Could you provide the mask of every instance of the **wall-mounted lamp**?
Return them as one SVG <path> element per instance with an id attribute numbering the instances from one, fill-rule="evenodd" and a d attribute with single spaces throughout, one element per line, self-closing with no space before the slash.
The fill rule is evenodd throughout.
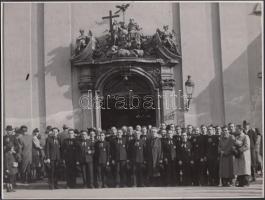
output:
<path id="1" fill-rule="evenodd" d="M 188 111 L 190 107 L 188 106 L 190 106 L 190 102 L 192 98 L 192 95 L 194 91 L 195 83 L 191 80 L 191 76 L 189 75 L 188 74 L 188 78 L 186 82 L 185 81 L 185 86 L 187 98 L 187 105 L 185 106 L 186 110 L 187 111 Z"/>

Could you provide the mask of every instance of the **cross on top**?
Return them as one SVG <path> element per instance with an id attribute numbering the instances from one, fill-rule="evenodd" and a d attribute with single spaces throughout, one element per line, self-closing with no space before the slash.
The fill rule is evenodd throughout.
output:
<path id="1" fill-rule="evenodd" d="M 113 24 L 112 19 L 115 18 L 119 17 L 119 15 L 112 15 L 112 11 L 110 9 L 109 14 L 109 16 L 102 17 L 102 19 L 109 19 L 109 24 L 110 28 L 109 31 L 111 34 L 111 38 L 114 39 L 113 32 Z"/>

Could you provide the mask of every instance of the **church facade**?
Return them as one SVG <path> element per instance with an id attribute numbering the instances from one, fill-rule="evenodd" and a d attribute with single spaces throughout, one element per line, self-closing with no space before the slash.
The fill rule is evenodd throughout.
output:
<path id="1" fill-rule="evenodd" d="M 91 127 L 100 127 L 106 129 L 113 125 L 117 126 L 138 124 L 159 126 L 162 122 L 178 124 L 182 126 L 189 124 L 196 126 L 203 124 L 223 125 L 230 122 L 241 124 L 243 120 L 249 121 L 253 127 L 262 128 L 262 18 L 261 5 L 256 3 L 210 3 L 203 2 L 197 3 L 171 2 L 133 3 L 120 5 L 116 3 L 76 3 L 4 3 L 3 8 L 3 91 L 4 125 L 11 124 L 15 126 L 26 125 L 33 129 L 38 126 L 43 131 L 47 125 L 62 127 L 63 123 L 78 129 L 85 129 Z M 194 83 L 192 98 L 188 99 L 185 84 L 189 75 Z"/>

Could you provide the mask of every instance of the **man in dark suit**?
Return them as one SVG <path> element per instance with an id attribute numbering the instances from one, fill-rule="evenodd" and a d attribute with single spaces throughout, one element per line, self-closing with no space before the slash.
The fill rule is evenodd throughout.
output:
<path id="1" fill-rule="evenodd" d="M 117 128 L 114 126 L 109 130 L 109 134 L 108 138 L 106 135 L 106 141 L 108 141 L 110 145 L 110 161 L 111 159 L 110 166 L 110 174 L 109 172 L 107 178 L 108 180 L 108 184 L 112 186 L 113 187 L 115 187 L 117 183 L 116 182 L 116 169 L 115 156 L 115 146 L 117 138 Z"/>
<path id="2" fill-rule="evenodd" d="M 256 173 L 257 157 L 255 152 L 255 148 L 257 139 L 257 133 L 250 127 L 250 123 L 245 121 L 244 121 L 243 125 L 244 133 L 249 136 L 250 141 L 250 145 L 251 161 L 251 171 L 252 181 L 255 181 L 256 179 Z"/>
<path id="3" fill-rule="evenodd" d="M 106 180 L 106 169 L 109 165 L 110 153 L 110 148 L 109 141 L 108 143 L 105 139 L 105 135 L 102 131 L 100 134 L 99 140 L 95 143 L 95 161 L 97 168 L 97 187 L 101 188 L 102 187 L 107 187 Z"/>
<path id="4" fill-rule="evenodd" d="M 195 164 L 194 163 L 192 156 L 192 152 L 191 150 L 192 146 L 189 140 L 186 132 L 184 132 L 183 131 L 180 145 L 177 151 L 177 165 L 178 181 L 179 185 L 185 185 L 187 186 L 192 184 L 191 173 L 191 165 Z"/>
<path id="5" fill-rule="evenodd" d="M 69 137 L 64 140 L 62 144 L 62 157 L 64 164 L 65 162 L 66 170 L 66 177 L 67 187 L 70 188 L 74 188 L 76 184 L 76 173 L 77 151 L 77 143 L 75 137 L 75 133 L 73 129 L 68 129 L 68 131 Z"/>
<path id="6" fill-rule="evenodd" d="M 199 135 L 199 129 L 195 129 L 195 134 L 193 134 L 190 140 L 192 145 L 192 151 L 194 165 L 193 163 L 192 167 L 192 181 L 194 185 L 207 185 L 207 174 L 206 155 L 205 148 L 207 136 L 207 128 L 205 125 L 201 125 L 201 132 Z"/>
<path id="7" fill-rule="evenodd" d="M 165 184 L 168 185 L 174 186 L 176 183 L 176 152 L 177 146 L 176 142 L 173 138 L 173 131 L 171 130 L 169 130 L 167 134 L 168 134 L 166 140 L 165 139 L 162 143 L 163 155 L 164 164 L 165 168 Z"/>
<path id="8" fill-rule="evenodd" d="M 133 178 L 133 152 L 134 138 L 134 134 L 135 132 L 132 126 L 130 126 L 129 125 L 128 130 L 126 137 L 126 141 L 127 155 L 127 171 L 126 169 L 127 186 L 132 186 Z"/>
<path id="9" fill-rule="evenodd" d="M 81 138 L 77 143 L 77 161 L 79 164 L 81 168 L 83 181 L 83 186 L 86 187 L 90 188 L 94 188 L 94 183 L 93 164 L 93 156 L 95 152 L 94 145 L 94 144 L 90 138 L 90 135 L 88 135 L 87 131 L 83 130 L 81 132 Z"/>
<path id="10" fill-rule="evenodd" d="M 142 138 L 141 137 L 141 133 L 140 131 L 136 131 L 135 136 L 133 148 L 132 152 L 133 158 L 132 157 L 133 165 L 133 186 L 140 186 L 140 187 L 144 186 L 144 177 L 143 175 L 144 163 L 146 159 L 145 156 L 144 151 L 146 143 L 146 141 Z"/>
<path id="11" fill-rule="evenodd" d="M 208 171 L 209 185 L 212 186 L 218 186 L 219 184 L 219 156 L 218 151 L 219 139 L 219 135 L 215 135 L 213 129 L 215 128 L 211 125 L 209 126 L 208 127 L 208 133 L 206 147 L 207 166 Z"/>
<path id="12" fill-rule="evenodd" d="M 160 185 L 161 183 L 160 165 L 161 165 L 163 161 L 162 160 L 163 156 L 162 154 L 161 141 L 158 135 L 158 131 L 157 128 L 153 127 L 151 130 L 152 138 L 147 141 L 147 147 L 146 145 L 147 154 L 146 152 L 147 157 L 148 175 L 148 184 L 151 184 L 155 186 Z"/>
<path id="13" fill-rule="evenodd" d="M 46 158 L 45 162 L 48 167 L 48 176 L 49 188 L 52 189 L 57 189 L 58 187 L 57 181 L 58 181 L 59 166 L 60 160 L 60 145 L 57 136 L 59 131 L 58 128 L 53 128 L 52 131 L 51 135 L 47 138 L 45 148 L 45 154 Z"/>
<path id="14" fill-rule="evenodd" d="M 121 129 L 117 130 L 117 137 L 113 140 L 111 148 L 112 153 L 111 154 L 111 158 L 112 162 L 115 167 L 115 186 L 118 187 L 124 187 L 126 183 L 126 170 L 127 152 L 127 148 L 126 139 L 127 138 L 123 137 L 123 133 Z"/>

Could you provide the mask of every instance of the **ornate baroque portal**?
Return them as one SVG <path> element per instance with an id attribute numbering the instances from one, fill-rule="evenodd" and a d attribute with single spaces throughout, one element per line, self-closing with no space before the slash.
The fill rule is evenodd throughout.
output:
<path id="1" fill-rule="evenodd" d="M 87 96 L 89 107 L 83 109 L 83 127 L 101 127 L 105 129 L 113 125 L 117 126 L 128 125 L 145 124 L 158 125 L 162 122 L 167 121 L 168 115 L 173 111 L 166 108 L 169 102 L 175 101 L 170 95 L 174 89 L 175 82 L 174 77 L 174 68 L 180 67 L 179 62 L 181 58 L 179 49 L 175 39 L 175 33 L 168 30 L 168 26 L 164 26 L 162 31 L 158 29 L 153 36 L 149 36 L 143 35 L 138 24 L 131 18 L 128 24 L 124 22 L 111 21 L 114 17 L 111 12 L 109 17 L 110 21 L 109 33 L 101 37 L 95 38 L 90 30 L 87 36 L 84 34 L 84 30 L 80 30 L 80 35 L 76 41 L 76 50 L 71 60 L 73 68 L 77 68 L 79 72 L 79 80 L 78 85 L 83 97 Z M 87 121 L 89 118 L 91 122 Z"/>

